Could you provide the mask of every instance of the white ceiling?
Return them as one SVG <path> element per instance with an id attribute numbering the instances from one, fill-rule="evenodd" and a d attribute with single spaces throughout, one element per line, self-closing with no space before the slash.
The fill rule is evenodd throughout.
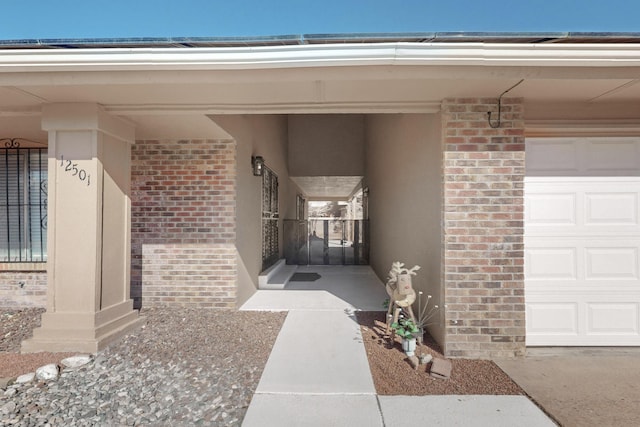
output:
<path id="1" fill-rule="evenodd" d="M 320 199 L 324 198 L 329 199 L 337 198 L 342 199 L 346 199 L 351 196 L 360 185 L 363 178 L 362 176 L 310 176 L 306 177 L 290 177 L 308 197 L 313 198 Z"/>

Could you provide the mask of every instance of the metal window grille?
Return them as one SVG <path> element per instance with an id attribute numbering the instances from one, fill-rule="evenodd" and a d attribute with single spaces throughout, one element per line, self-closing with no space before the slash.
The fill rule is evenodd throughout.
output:
<path id="1" fill-rule="evenodd" d="M 262 256 L 263 270 L 274 264 L 279 259 L 278 224 L 279 213 L 278 210 L 278 178 L 276 174 L 265 166 L 262 178 Z"/>
<path id="2" fill-rule="evenodd" d="M 47 256 L 47 150 L 38 148 L 8 148 L 0 150 L 0 262 L 46 262 Z"/>
<path id="3" fill-rule="evenodd" d="M 296 219 L 299 220 L 304 220 L 305 218 L 305 206 L 306 202 L 305 198 L 298 194 L 296 198 L 297 207 L 296 208 Z"/>

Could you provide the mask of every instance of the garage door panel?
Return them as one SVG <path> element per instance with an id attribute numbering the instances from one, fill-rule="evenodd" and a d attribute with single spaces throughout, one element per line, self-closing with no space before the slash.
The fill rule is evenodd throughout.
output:
<path id="1" fill-rule="evenodd" d="M 528 176 L 604 176 L 640 176 L 640 138 L 635 137 L 615 138 L 566 138 L 531 138 L 526 140 L 526 171 Z"/>
<path id="2" fill-rule="evenodd" d="M 577 152 L 578 146 L 574 140 L 562 138 L 547 140 L 542 143 L 527 140 L 526 153 L 527 170 L 530 175 L 535 176 L 541 175 L 544 176 L 551 174 L 555 176 L 560 176 L 577 173 L 579 169 Z"/>
<path id="3" fill-rule="evenodd" d="M 525 219 L 526 235 L 530 236 L 554 234 L 584 236 L 603 234 L 608 235 L 619 235 L 629 233 L 640 233 L 640 195 L 638 189 L 640 182 L 639 178 L 608 179 L 604 183 L 592 179 L 576 181 L 572 178 L 527 178 L 525 182 Z"/>
<path id="4" fill-rule="evenodd" d="M 601 335 L 590 336 L 589 340 L 585 340 L 583 335 L 527 335 L 526 340 L 526 345 L 534 347 L 537 346 L 587 346 L 591 347 L 606 346 L 638 346 L 638 335 L 601 334 Z"/>
<path id="5" fill-rule="evenodd" d="M 640 291 L 640 285 L 637 280 L 623 280 L 625 279 L 613 280 L 608 279 L 606 280 L 592 280 L 588 281 L 576 280 L 528 280 L 525 292 L 525 297 L 528 302 L 532 300 L 533 296 L 540 295 L 544 297 L 537 300 L 542 301 L 557 301 L 557 298 L 569 295 L 570 300 L 576 300 L 576 294 L 585 293 L 606 296 L 612 293 L 632 293 Z M 631 298 L 640 298 L 640 295 L 635 295 Z"/>
<path id="6" fill-rule="evenodd" d="M 526 140 L 527 176 L 525 180 L 525 292 L 527 345 L 565 345 L 590 346 L 640 345 L 640 138 L 557 138 Z"/>
<path id="7" fill-rule="evenodd" d="M 592 302 L 587 304 L 587 334 L 593 336 L 605 334 L 624 335 L 638 336 L 640 331 L 639 316 L 639 304 L 635 303 L 612 303 Z"/>
<path id="8" fill-rule="evenodd" d="M 626 282 L 630 284 L 640 286 L 640 235 L 636 238 L 630 237 L 589 238 L 563 237 L 550 238 L 537 236 L 539 237 L 525 237 L 525 276 L 528 284 L 549 281 L 560 282 L 564 281 L 577 282 L 588 287 L 601 286 L 611 282 Z"/>
<path id="9" fill-rule="evenodd" d="M 531 194 L 526 200 L 525 210 L 527 226 L 544 225 L 577 225 L 576 214 L 576 194 L 572 193 L 559 194 L 545 193 L 541 193 L 535 194 Z"/>
<path id="10" fill-rule="evenodd" d="M 586 268 L 585 275 L 585 280 L 602 279 L 614 280 L 630 280 L 637 281 L 639 278 L 639 256 L 640 250 L 636 247 L 626 247 L 622 248 L 608 247 L 590 247 L 585 249 L 586 260 L 585 264 Z"/>
<path id="11" fill-rule="evenodd" d="M 575 293 L 560 292 L 551 298 L 544 294 L 530 296 L 526 306 L 527 345 L 533 346 L 554 345 L 573 345 L 590 346 L 613 345 L 638 345 L 640 338 L 640 304 L 636 302 L 640 297 L 639 293 L 622 292 L 616 295 L 609 293 L 593 293 L 584 290 L 581 297 L 576 298 Z"/>
<path id="12" fill-rule="evenodd" d="M 598 175 L 636 175 L 638 167 L 638 158 L 639 145 L 637 139 L 624 139 L 620 140 L 610 139 L 602 140 L 588 140 L 577 142 L 586 144 L 583 150 L 584 156 L 584 171 L 599 172 Z"/>
<path id="13" fill-rule="evenodd" d="M 597 226 L 602 225 L 640 225 L 638 202 L 638 194 L 629 192 L 619 192 L 611 191 L 607 193 L 585 193 L 585 202 L 586 206 L 585 215 L 585 225 L 593 225 Z"/>
<path id="14" fill-rule="evenodd" d="M 569 247 L 561 248 L 548 248 L 532 248 L 525 251 L 525 270 L 526 277 L 536 280 L 576 279 L 578 270 L 577 263 L 576 248 Z"/>
<path id="15" fill-rule="evenodd" d="M 539 335 L 543 336 L 550 335 L 578 335 L 578 305 L 573 302 L 568 302 L 564 303 L 558 302 L 544 302 L 534 303 L 527 304 L 526 323 L 527 321 L 527 336 L 532 335 Z"/>

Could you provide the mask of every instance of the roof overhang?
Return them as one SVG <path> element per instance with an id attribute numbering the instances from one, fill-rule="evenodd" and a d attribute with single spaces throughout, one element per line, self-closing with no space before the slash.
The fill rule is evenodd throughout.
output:
<path id="1" fill-rule="evenodd" d="M 316 36 L 269 38 L 255 42 L 244 40 L 218 40 L 120 41 L 45 43 L 0 43 L 0 124 L 7 130 L 15 117 L 26 126 L 37 121 L 42 105 L 63 102 L 99 103 L 106 111 L 133 120 L 150 135 L 163 124 L 184 122 L 186 128 L 207 135 L 211 132 L 206 116 L 216 114 L 386 113 L 438 113 L 443 99 L 461 97 L 496 97 L 521 80 L 525 80 L 508 95 L 521 98 L 539 112 L 551 103 L 602 111 L 624 111 L 625 126 L 637 128 L 640 93 L 640 35 L 485 34 L 481 35 L 455 34 L 417 34 L 408 36 L 346 37 Z M 554 115 L 538 126 L 541 132 L 546 132 Z"/>

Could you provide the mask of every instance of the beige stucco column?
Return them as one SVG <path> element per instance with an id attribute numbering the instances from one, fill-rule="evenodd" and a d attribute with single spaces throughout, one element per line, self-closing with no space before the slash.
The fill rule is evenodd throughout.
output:
<path id="1" fill-rule="evenodd" d="M 48 274 L 47 311 L 43 314 L 41 327 L 34 330 L 34 337 L 22 343 L 22 352 L 51 351 L 70 351 L 95 352 L 139 325 L 141 321 L 130 297 L 130 146 L 134 140 L 134 128 L 127 123 L 109 115 L 98 104 L 51 104 L 43 107 L 42 126 L 49 133 L 48 174 Z"/>

